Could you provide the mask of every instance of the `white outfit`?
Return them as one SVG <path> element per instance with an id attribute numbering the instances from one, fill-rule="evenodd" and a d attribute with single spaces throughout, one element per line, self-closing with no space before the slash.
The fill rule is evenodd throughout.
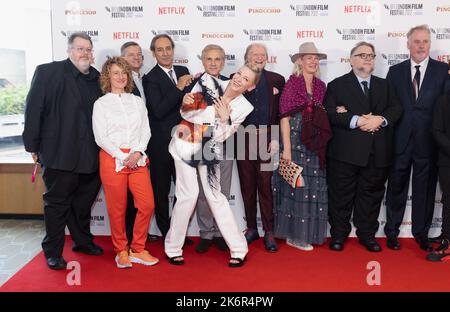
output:
<path id="1" fill-rule="evenodd" d="M 116 173 L 124 168 L 123 162 L 132 152 L 141 152 L 145 155 L 138 160 L 138 166 L 146 166 L 146 161 L 147 157 L 144 153 L 151 135 L 146 106 L 141 98 L 130 93 L 114 94 L 108 93 L 98 99 L 94 104 L 92 122 L 96 144 L 114 158 L 116 159 Z M 122 152 L 121 149 L 130 149 L 129 153 Z"/>
<path id="2" fill-rule="evenodd" d="M 231 257 L 243 259 L 248 251 L 247 243 L 244 235 L 239 229 L 227 199 L 220 191 L 220 168 L 217 164 L 217 179 L 213 188 L 209 185 L 207 175 L 207 165 L 199 165 L 196 169 L 182 160 L 190 158 L 193 152 L 202 147 L 202 143 L 191 143 L 178 138 L 176 130 L 169 145 L 169 151 L 174 159 L 177 178 L 175 188 L 175 193 L 177 200 L 172 212 L 170 228 L 165 240 L 165 251 L 168 257 L 182 256 L 182 249 L 191 215 L 195 208 L 199 191 L 197 176 L 198 172 L 207 201 L 219 228 L 230 250 Z M 223 123 L 215 117 L 214 106 L 209 106 L 205 109 L 180 113 L 185 120 L 199 125 L 206 124 L 214 125 L 213 137 L 216 142 L 223 142 L 237 130 L 239 126 L 254 107 L 241 95 L 230 102 L 232 110 L 230 115 L 231 125 L 227 122 Z M 228 81 L 218 81 L 225 91 Z M 192 92 L 197 92 L 194 88 Z"/>

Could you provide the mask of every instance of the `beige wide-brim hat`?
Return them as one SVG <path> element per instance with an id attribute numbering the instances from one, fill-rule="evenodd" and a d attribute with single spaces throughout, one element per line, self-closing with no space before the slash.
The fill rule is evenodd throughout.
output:
<path id="1" fill-rule="evenodd" d="M 294 64 L 295 63 L 297 59 L 301 57 L 303 55 L 309 54 L 310 55 L 316 55 L 318 56 L 320 60 L 328 58 L 327 57 L 327 55 L 323 53 L 320 53 L 317 48 L 313 42 L 306 42 L 302 44 L 301 44 L 299 48 L 299 53 L 297 53 L 291 56 L 291 60 Z"/>

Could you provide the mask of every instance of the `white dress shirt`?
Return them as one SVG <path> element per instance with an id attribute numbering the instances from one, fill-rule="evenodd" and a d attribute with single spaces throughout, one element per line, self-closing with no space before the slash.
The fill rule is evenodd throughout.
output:
<path id="1" fill-rule="evenodd" d="M 424 79 L 427 66 L 429 61 L 429 57 L 428 57 L 420 63 L 419 64 L 415 63 L 412 59 L 410 59 L 411 63 L 411 83 L 414 79 L 414 75 L 415 77 L 416 70 L 415 66 L 418 65 L 420 65 L 419 72 L 420 70 L 420 77 L 419 91 Z"/>
<path id="2" fill-rule="evenodd" d="M 144 90 L 142 83 L 142 78 L 144 74 L 141 70 L 139 73 L 132 71 L 132 77 L 135 84 L 139 91 L 140 95 L 144 102 L 145 104 L 146 102 L 146 100 Z"/>
<path id="3" fill-rule="evenodd" d="M 138 166 L 146 166 L 146 157 L 144 152 L 151 136 L 146 106 L 141 98 L 129 93 L 116 94 L 108 93 L 96 101 L 94 105 L 92 121 L 96 144 L 114 158 L 116 159 L 116 173 L 124 168 L 123 162 L 132 152 L 142 152 L 144 155 L 138 161 Z M 129 153 L 122 152 L 121 149 L 130 149 Z"/>
<path id="4" fill-rule="evenodd" d="M 172 78 L 175 82 L 176 85 L 178 81 L 173 65 L 172 68 L 168 69 L 158 64 L 158 65 L 168 76 L 172 81 Z M 172 75 L 168 72 L 171 70 L 172 71 Z"/>

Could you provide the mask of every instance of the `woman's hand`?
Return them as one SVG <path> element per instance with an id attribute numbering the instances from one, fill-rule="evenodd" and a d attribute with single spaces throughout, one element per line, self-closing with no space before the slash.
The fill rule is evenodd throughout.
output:
<path id="1" fill-rule="evenodd" d="M 292 159 L 291 151 L 290 149 L 286 149 L 282 151 L 281 158 L 289 162 L 290 163 Z"/>
<path id="2" fill-rule="evenodd" d="M 134 152 L 128 156 L 123 162 L 124 166 L 125 166 L 129 169 L 136 170 L 138 167 L 137 163 L 142 156 L 139 152 Z"/>
<path id="3" fill-rule="evenodd" d="M 183 104 L 190 104 L 194 103 L 194 97 L 193 93 L 186 93 L 183 98 Z"/>
<path id="4" fill-rule="evenodd" d="M 214 99 L 215 112 L 217 117 L 222 121 L 220 122 L 225 122 L 229 119 L 232 109 L 231 111 L 231 106 L 226 102 L 224 101 L 223 97 L 219 97 L 219 98 Z"/>

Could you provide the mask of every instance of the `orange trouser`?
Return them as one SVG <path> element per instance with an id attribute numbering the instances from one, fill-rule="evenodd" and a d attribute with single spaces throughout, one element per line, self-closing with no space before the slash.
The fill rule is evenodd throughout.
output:
<path id="1" fill-rule="evenodd" d="M 118 172 L 115 171 L 115 159 L 101 149 L 99 155 L 100 161 L 100 175 L 106 199 L 106 203 L 109 217 L 113 245 L 115 252 L 128 250 L 128 240 L 126 235 L 125 222 L 125 218 L 127 203 L 127 187 L 132 192 L 137 213 L 134 225 L 133 234 L 133 240 L 130 247 L 136 252 L 140 252 L 144 250 L 151 217 L 154 209 L 154 197 L 148 167 L 140 167 L 136 170 L 132 170 L 125 168 Z M 128 149 L 122 149 L 123 152 L 128 152 Z"/>

